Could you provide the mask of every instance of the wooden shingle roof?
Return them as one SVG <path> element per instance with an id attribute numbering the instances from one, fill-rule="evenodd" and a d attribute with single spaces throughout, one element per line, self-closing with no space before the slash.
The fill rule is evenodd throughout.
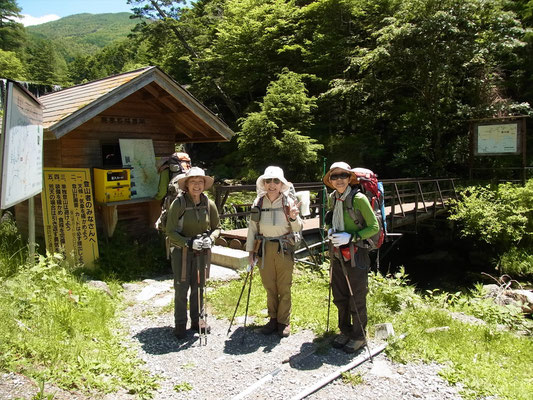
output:
<path id="1" fill-rule="evenodd" d="M 157 67 L 151 66 L 79 85 L 45 95 L 39 98 L 44 107 L 43 116 L 43 125 L 45 133 L 45 138 L 58 139 L 122 100 L 133 93 L 141 90 L 147 94 L 151 100 L 160 104 L 176 114 L 174 118 L 177 132 L 195 141 L 229 141 L 235 133 L 226 124 L 193 96 L 184 88 Z M 179 119 L 187 120 L 187 124 L 180 124 Z"/>

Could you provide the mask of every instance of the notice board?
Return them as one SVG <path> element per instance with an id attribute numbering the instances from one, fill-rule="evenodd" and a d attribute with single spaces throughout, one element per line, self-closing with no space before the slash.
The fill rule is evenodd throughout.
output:
<path id="1" fill-rule="evenodd" d="M 33 96 L 17 83 L 7 80 L 2 131 L 0 148 L 2 155 L 2 163 L 0 205 L 0 209 L 6 209 L 40 193 L 42 189 L 43 141 L 42 106 Z"/>
<path id="2" fill-rule="evenodd" d="M 44 182 L 42 201 L 43 205 L 43 219 L 47 251 L 53 252 L 61 252 L 72 262 L 84 264 L 88 267 L 94 267 L 94 261 L 99 257 L 97 237 L 90 169 L 82 168 L 46 168 L 43 170 Z"/>
<path id="3" fill-rule="evenodd" d="M 516 121 L 511 123 L 485 124 L 478 124 L 475 131 L 474 144 L 474 155 L 480 156 L 485 155 L 499 155 L 512 154 L 516 155 L 521 153 L 521 138 L 520 125 Z"/>

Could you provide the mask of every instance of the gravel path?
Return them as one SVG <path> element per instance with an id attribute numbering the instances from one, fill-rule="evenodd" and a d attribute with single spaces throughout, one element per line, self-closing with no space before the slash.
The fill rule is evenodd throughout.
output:
<path id="1" fill-rule="evenodd" d="M 333 348 L 315 352 L 314 335 L 309 331 L 301 331 L 283 339 L 275 335 L 266 336 L 248 328 L 243 342 L 242 317 L 237 318 L 231 333 L 226 335 L 230 323 L 224 319 L 217 319 L 210 315 L 209 320 L 212 330 L 206 346 L 200 346 L 197 333 L 189 331 L 186 340 L 178 341 L 173 335 L 173 311 L 162 312 L 162 307 L 169 304 L 173 296 L 171 275 L 159 279 L 124 285 L 125 308 L 122 320 L 124 326 L 128 328 L 132 346 L 136 347 L 140 358 L 145 361 L 145 369 L 160 377 L 160 387 L 154 395 L 154 400 L 187 399 L 205 400 L 218 399 L 229 399 L 247 393 L 239 398 L 254 399 L 292 399 L 310 386 L 361 356 L 362 352 L 350 355 Z M 353 385 L 337 379 L 307 397 L 307 399 L 378 399 L 382 400 L 413 399 L 456 400 L 462 398 L 459 394 L 460 387 L 448 385 L 438 374 L 441 366 L 415 363 L 403 364 L 393 363 L 382 353 L 374 357 L 374 363 L 366 362 L 350 371 L 351 375 L 360 375 L 362 383 Z M 0 375 L 0 399 L 31 399 L 38 389 L 27 378 L 11 373 Z M 54 399 L 87 400 L 84 396 L 47 387 L 45 393 L 55 393 Z M 102 396 L 103 400 L 134 400 L 133 396 L 121 392 Z M 219 279 L 235 277 L 233 272 L 218 272 Z M 372 340 L 370 348 L 377 348 L 382 342 Z M 211 273 L 217 277 L 216 267 Z"/>
<path id="2" fill-rule="evenodd" d="M 161 386 L 154 396 L 155 400 L 178 399 L 230 399 L 246 391 L 248 399 L 290 399 L 303 392 L 306 388 L 348 364 L 360 354 L 349 355 L 340 350 L 332 348 L 314 353 L 313 332 L 301 331 L 283 339 L 275 334 L 267 336 L 248 328 L 243 342 L 242 317 L 238 318 L 232 332 L 227 336 L 229 321 L 208 316 L 212 330 L 206 346 L 200 346 L 197 333 L 188 330 L 187 340 L 179 341 L 173 337 L 173 312 L 163 314 L 157 309 L 172 298 L 172 277 L 165 277 L 158 281 L 145 281 L 139 284 L 125 286 L 127 302 L 131 305 L 125 310 L 124 322 L 129 326 L 131 338 L 139 344 L 139 355 L 146 363 L 146 368 L 162 377 Z M 308 399 L 417 399 L 460 399 L 459 388 L 448 385 L 438 374 L 441 366 L 415 363 L 405 365 L 393 363 L 382 353 L 374 358 L 374 363 L 366 362 L 349 372 L 361 375 L 363 382 L 354 386 L 337 379 L 309 396 Z M 146 298 L 150 287 L 154 288 L 154 298 L 138 301 Z M 371 348 L 379 346 L 383 342 L 371 341 Z M 178 392 L 175 388 L 185 389 Z"/>

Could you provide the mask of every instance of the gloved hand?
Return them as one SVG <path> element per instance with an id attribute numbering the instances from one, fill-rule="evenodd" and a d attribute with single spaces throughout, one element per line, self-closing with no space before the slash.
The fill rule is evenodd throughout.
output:
<path id="1" fill-rule="evenodd" d="M 212 247 L 213 243 L 212 239 L 209 237 L 207 236 L 203 238 L 203 249 L 210 249 Z"/>
<path id="2" fill-rule="evenodd" d="M 197 251 L 202 250 L 203 246 L 203 239 L 201 238 L 196 238 L 195 240 L 194 238 L 192 245 L 192 249 Z"/>
<path id="3" fill-rule="evenodd" d="M 327 237 L 330 241 L 332 239 L 332 235 L 334 232 L 333 228 L 329 228 L 327 232 Z"/>
<path id="4" fill-rule="evenodd" d="M 341 246 L 349 243 L 352 237 L 353 236 L 349 233 L 345 232 L 336 232 L 331 235 L 331 240 L 333 244 L 336 248 Z"/>

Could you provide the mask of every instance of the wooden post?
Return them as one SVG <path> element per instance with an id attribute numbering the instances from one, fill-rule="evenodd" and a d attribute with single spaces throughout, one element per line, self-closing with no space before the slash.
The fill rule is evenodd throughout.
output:
<path id="1" fill-rule="evenodd" d="M 33 265 L 35 260 L 35 216 L 34 197 L 30 197 L 28 200 L 28 234 L 29 256 L 29 260 L 31 265 Z"/>
<path id="2" fill-rule="evenodd" d="M 474 154 L 474 145 L 475 147 L 474 141 L 475 137 L 474 132 L 474 125 L 471 121 L 470 123 L 469 136 L 470 136 L 469 147 L 469 180 L 471 181 L 473 178 L 473 174 Z"/>
<path id="3" fill-rule="evenodd" d="M 527 142 L 526 138 L 527 134 L 526 127 L 526 118 L 524 117 L 521 122 L 521 126 L 522 156 L 522 177 L 523 185 L 525 186 L 527 179 Z"/>
<path id="4" fill-rule="evenodd" d="M 117 225 L 118 219 L 117 205 L 110 206 L 104 205 L 101 206 L 102 210 L 102 215 L 104 231 L 107 238 L 111 238 Z"/>

